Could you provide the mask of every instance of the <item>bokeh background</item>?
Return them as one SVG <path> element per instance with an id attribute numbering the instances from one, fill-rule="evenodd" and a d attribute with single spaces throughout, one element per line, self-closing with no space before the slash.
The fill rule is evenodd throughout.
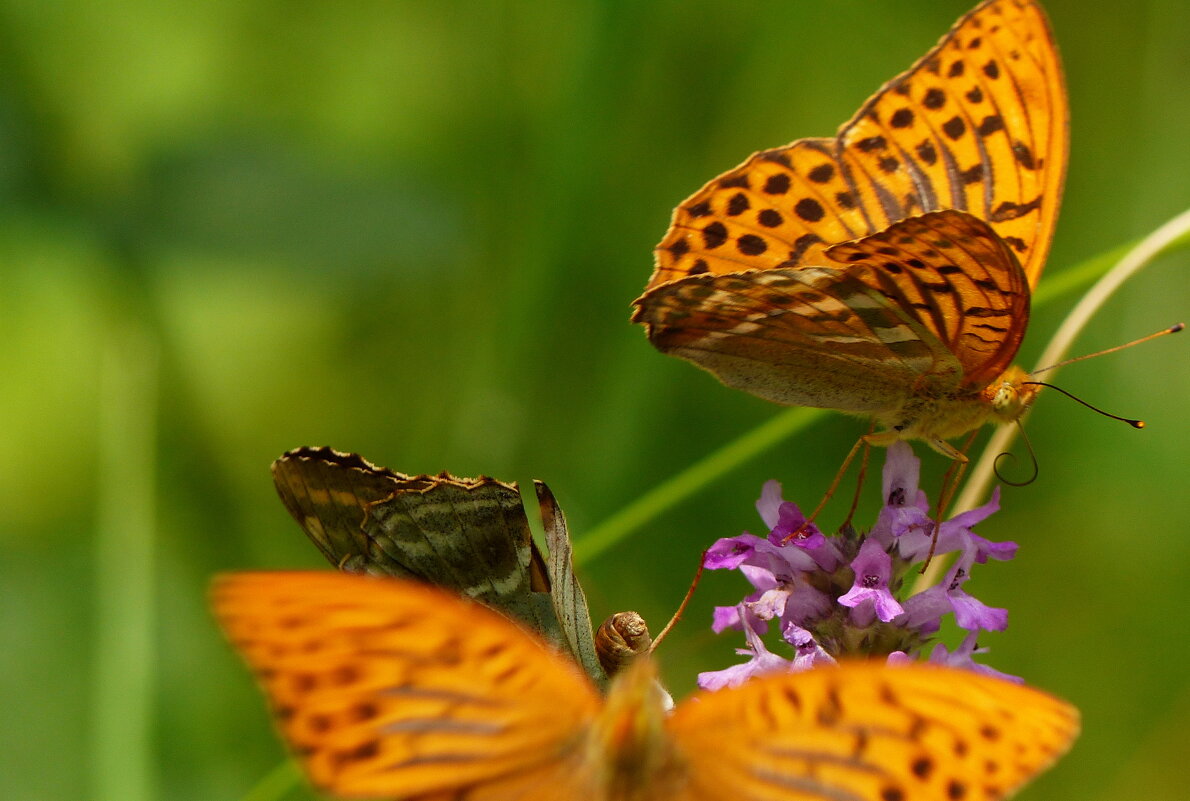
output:
<path id="1" fill-rule="evenodd" d="M 546 479 L 561 501 L 577 540 L 647 490 L 773 417 L 779 410 L 655 352 L 627 318 L 674 204 L 754 150 L 833 131 L 875 88 L 920 56 L 968 6 L 954 0 L 491 2 L 15 2 L 0 0 L 0 470 L 0 796 L 11 801 L 241 799 L 284 758 L 248 675 L 223 643 L 203 606 L 206 583 L 221 569 L 325 566 L 274 497 L 267 465 L 285 449 L 311 443 L 352 450 L 400 471 Z M 1013 612 L 1009 632 L 985 637 L 991 663 L 1075 701 L 1086 715 L 1077 749 L 1023 799 L 1181 799 L 1190 781 L 1187 753 L 1190 551 L 1186 341 L 1172 338 L 1066 370 L 1059 383 L 1108 409 L 1149 421 L 1139 433 L 1048 393 L 1027 425 L 1042 466 L 1034 485 L 1005 492 L 1004 511 L 980 528 L 985 536 L 1022 542 L 1019 559 L 978 573 L 971 590 Z M 1069 179 L 1046 280 L 1146 233 L 1190 205 L 1190 16 L 1182 0 L 1106 4 L 1048 0 L 1068 74 L 1073 121 Z M 758 524 L 752 505 L 764 480 L 777 477 L 804 506 L 815 503 L 863 424 L 830 414 L 803 433 L 757 456 L 580 567 L 596 618 L 629 606 L 661 625 L 683 592 L 701 547 Z M 1115 297 L 1075 348 L 1081 352 L 1115 344 L 1189 316 L 1186 251 L 1162 258 Z M 709 633 L 710 608 L 743 594 L 738 576 L 710 576 L 662 659 L 673 688 L 690 690 L 696 672 L 733 663 L 737 638 Z M 1037 308 L 1021 360 L 1030 365 L 1080 289 Z M 921 447 L 929 492 L 936 492 L 943 460 Z M 281 797 L 313 798 L 299 786 Z"/>

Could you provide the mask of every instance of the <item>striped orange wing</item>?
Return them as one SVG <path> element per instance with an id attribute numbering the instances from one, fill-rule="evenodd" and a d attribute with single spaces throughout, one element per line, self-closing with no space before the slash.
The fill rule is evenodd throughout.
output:
<path id="1" fill-rule="evenodd" d="M 871 663 L 853 664 L 757 678 L 738 688 L 700 694 L 678 706 L 667 724 L 679 756 L 689 767 L 686 791 L 670 797 L 677 801 L 789 801 L 837 801 L 842 798 L 869 801 L 993 801 L 1007 797 L 1065 752 L 1079 731 L 1077 709 L 1034 689 L 963 670 L 920 665 L 897 667 Z"/>
<path id="2" fill-rule="evenodd" d="M 600 697 L 574 664 L 552 652 L 508 620 L 478 605 L 419 583 L 327 572 L 238 573 L 218 578 L 211 593 L 215 613 L 231 641 L 253 669 L 270 700 L 280 730 L 316 787 L 349 798 L 421 799 L 463 797 L 483 801 L 517 798 L 532 801 L 591 797 L 591 781 L 583 763 L 582 737 L 600 709 Z"/>
<path id="3" fill-rule="evenodd" d="M 985 221 L 1016 253 L 1032 286 L 1036 284 L 1046 259 L 1059 207 L 1067 157 L 1068 114 L 1062 70 L 1045 13 L 1033 0 L 987 0 L 965 15 L 937 45 L 907 71 L 883 86 L 833 138 L 801 139 L 788 146 L 763 151 L 709 183 L 677 207 L 669 230 L 655 251 L 656 269 L 637 305 L 647 311 L 657 287 L 688 276 L 820 265 L 829 246 L 867 236 L 907 217 L 941 209 L 965 210 Z"/>
<path id="4" fill-rule="evenodd" d="M 647 324 L 652 342 L 660 351 L 684 358 L 715 374 L 726 384 L 779 403 L 830 408 L 856 413 L 879 413 L 897 409 L 911 396 L 926 391 L 943 394 L 990 381 L 1011 361 L 1019 346 L 1028 319 L 1029 293 L 1026 279 L 1010 248 L 979 220 L 963 212 L 945 211 L 914 217 L 861 240 L 832 247 L 820 257 L 825 267 L 799 267 L 730 274 L 704 274 L 672 282 L 652 290 L 651 302 L 638 310 L 638 320 Z"/>
<path id="5" fill-rule="evenodd" d="M 855 242 L 832 246 L 825 254 L 829 260 L 864 270 L 864 278 L 905 316 L 914 319 L 955 356 L 961 367 L 964 386 L 985 387 L 1011 365 L 1023 339 L 1029 318 L 1030 294 L 1029 282 L 1010 245 L 980 219 L 958 211 L 942 211 L 908 219 L 881 232 Z"/>

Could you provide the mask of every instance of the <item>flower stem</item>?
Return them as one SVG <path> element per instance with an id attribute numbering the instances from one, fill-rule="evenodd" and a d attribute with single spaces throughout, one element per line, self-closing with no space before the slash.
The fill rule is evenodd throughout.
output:
<path id="1" fill-rule="evenodd" d="M 1094 315 L 1126 281 L 1162 254 L 1190 245 L 1190 209 L 1168 221 L 1136 244 L 1105 274 L 1098 280 L 1069 313 L 1039 358 L 1039 366 L 1044 367 L 1060 361 Z M 993 480 L 996 457 L 1010 448 L 1019 430 L 1017 426 L 1002 425 L 995 430 L 974 467 L 954 507 L 959 512 L 972 508 L 988 493 Z M 919 577 L 915 585 L 915 591 L 934 584 L 948 565 L 948 560 L 935 560 Z"/>

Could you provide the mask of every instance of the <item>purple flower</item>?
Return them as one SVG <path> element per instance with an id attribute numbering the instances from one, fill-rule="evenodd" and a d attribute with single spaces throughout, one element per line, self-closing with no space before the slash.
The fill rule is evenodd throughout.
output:
<path id="1" fill-rule="evenodd" d="M 948 572 L 944 581 L 908 599 L 905 605 L 904 619 L 895 622 L 921 629 L 924 633 L 932 633 L 938 630 L 941 617 L 948 612 L 954 612 L 957 625 L 969 631 L 987 630 L 992 631 L 1004 630 L 1007 626 L 1007 610 L 987 606 L 965 592 L 961 587 L 970 577 L 969 569 L 975 558 L 973 552 L 960 557 Z"/>
<path id="2" fill-rule="evenodd" d="M 1007 627 L 1007 610 L 988 606 L 965 591 L 973 565 L 1013 558 L 1018 547 L 1012 542 L 995 543 L 972 530 L 999 509 L 998 489 L 987 503 L 937 524 L 930 517 L 928 499 L 919 486 L 920 464 L 907 442 L 890 445 L 882 474 L 883 504 L 871 532 L 858 532 L 848 526 L 830 537 L 806 520 L 798 505 L 783 499 L 780 483 L 767 481 L 755 506 L 769 533 L 763 538 L 746 533 L 718 540 L 704 555 L 705 568 L 738 570 L 753 588 L 739 605 L 715 608 L 713 630 L 743 630 L 747 643 L 745 663 L 700 676 L 699 685 L 709 689 L 737 684 L 760 672 L 801 669 L 849 656 L 885 656 L 890 664 L 920 659 L 929 648 L 931 661 L 996 673 L 974 664 L 976 634 L 983 631 L 998 631 Z M 937 558 L 953 553 L 955 561 L 940 584 L 910 597 L 904 591 L 905 578 L 932 550 Z M 948 614 L 970 634 L 954 652 L 932 642 Z M 769 651 L 763 642 L 773 621 L 793 659 Z"/>
<path id="3" fill-rule="evenodd" d="M 817 570 L 817 562 L 800 548 L 776 545 L 769 541 L 745 532 L 737 537 L 725 538 L 716 541 L 704 554 L 704 567 L 711 569 L 735 569 L 743 565 L 759 567 L 775 575 L 787 579 L 797 572 Z"/>
<path id="4" fill-rule="evenodd" d="M 815 666 L 836 664 L 836 660 L 817 642 L 809 631 L 794 624 L 790 624 L 784 629 L 783 636 L 784 640 L 794 646 L 796 654 L 791 669 L 795 671 L 808 669 Z"/>
<path id="5" fill-rule="evenodd" d="M 892 566 L 892 559 L 877 540 L 868 537 L 863 543 L 857 556 L 851 563 L 855 576 L 852 589 L 838 598 L 838 603 L 860 613 L 861 605 L 867 604 L 874 613 L 876 618 L 883 622 L 890 622 L 904 611 L 903 607 L 898 603 L 889 590 L 889 583 Z"/>
<path id="6" fill-rule="evenodd" d="M 797 504 L 782 500 L 780 483 L 770 479 L 764 486 L 756 507 L 762 519 L 769 528 L 768 541 L 774 545 L 787 548 L 793 546 L 809 554 L 819 568 L 833 571 L 842 557 L 814 523 L 807 524 L 806 519 Z"/>
<path id="7" fill-rule="evenodd" d="M 919 489 L 920 461 L 915 458 L 908 443 L 900 441 L 890 445 L 882 474 L 883 505 L 870 535 L 878 539 L 887 546 L 909 534 L 920 534 L 931 537 L 934 524 L 928 514 L 929 506 L 925 493 Z"/>
<path id="8" fill-rule="evenodd" d="M 979 673 L 1017 683 L 1023 685 L 1023 679 L 1014 675 L 1001 672 L 982 664 L 975 663 L 971 657 L 975 654 L 987 653 L 987 648 L 976 648 L 978 632 L 971 632 L 964 639 L 958 648 L 950 652 L 943 643 L 938 643 L 931 653 L 928 661 L 933 664 L 972 670 Z"/>
<path id="9" fill-rule="evenodd" d="M 793 666 L 792 662 L 768 651 L 758 633 L 752 625 L 747 624 L 748 611 L 742 607 L 739 612 L 740 616 L 745 622 L 744 629 L 745 637 L 749 647 L 745 649 L 737 649 L 738 654 L 751 656 L 748 661 L 719 671 L 703 672 L 698 675 L 697 682 L 700 689 L 713 690 L 740 685 L 753 676 L 780 671 L 787 671 Z"/>
<path id="10" fill-rule="evenodd" d="M 975 534 L 971 528 L 999 510 L 1000 491 L 998 487 L 993 490 L 992 496 L 987 504 L 959 514 L 939 526 L 938 539 L 933 551 L 936 555 L 958 551 L 975 551 L 977 563 L 985 563 L 989 557 L 1000 560 L 1012 559 L 1018 547 L 1013 542 L 993 543 Z M 925 559 L 931 548 L 931 532 L 914 532 L 902 537 L 898 543 L 900 555 L 911 562 Z"/>

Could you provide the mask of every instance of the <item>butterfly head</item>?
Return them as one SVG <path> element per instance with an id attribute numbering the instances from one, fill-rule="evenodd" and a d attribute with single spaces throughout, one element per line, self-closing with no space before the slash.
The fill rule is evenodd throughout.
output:
<path id="1" fill-rule="evenodd" d="M 1019 419 L 1032 403 L 1039 390 L 1038 386 L 1027 381 L 1029 375 L 1022 369 L 1015 365 L 1008 368 L 998 379 L 987 386 L 983 392 L 984 398 L 997 418 L 1009 422 Z"/>

